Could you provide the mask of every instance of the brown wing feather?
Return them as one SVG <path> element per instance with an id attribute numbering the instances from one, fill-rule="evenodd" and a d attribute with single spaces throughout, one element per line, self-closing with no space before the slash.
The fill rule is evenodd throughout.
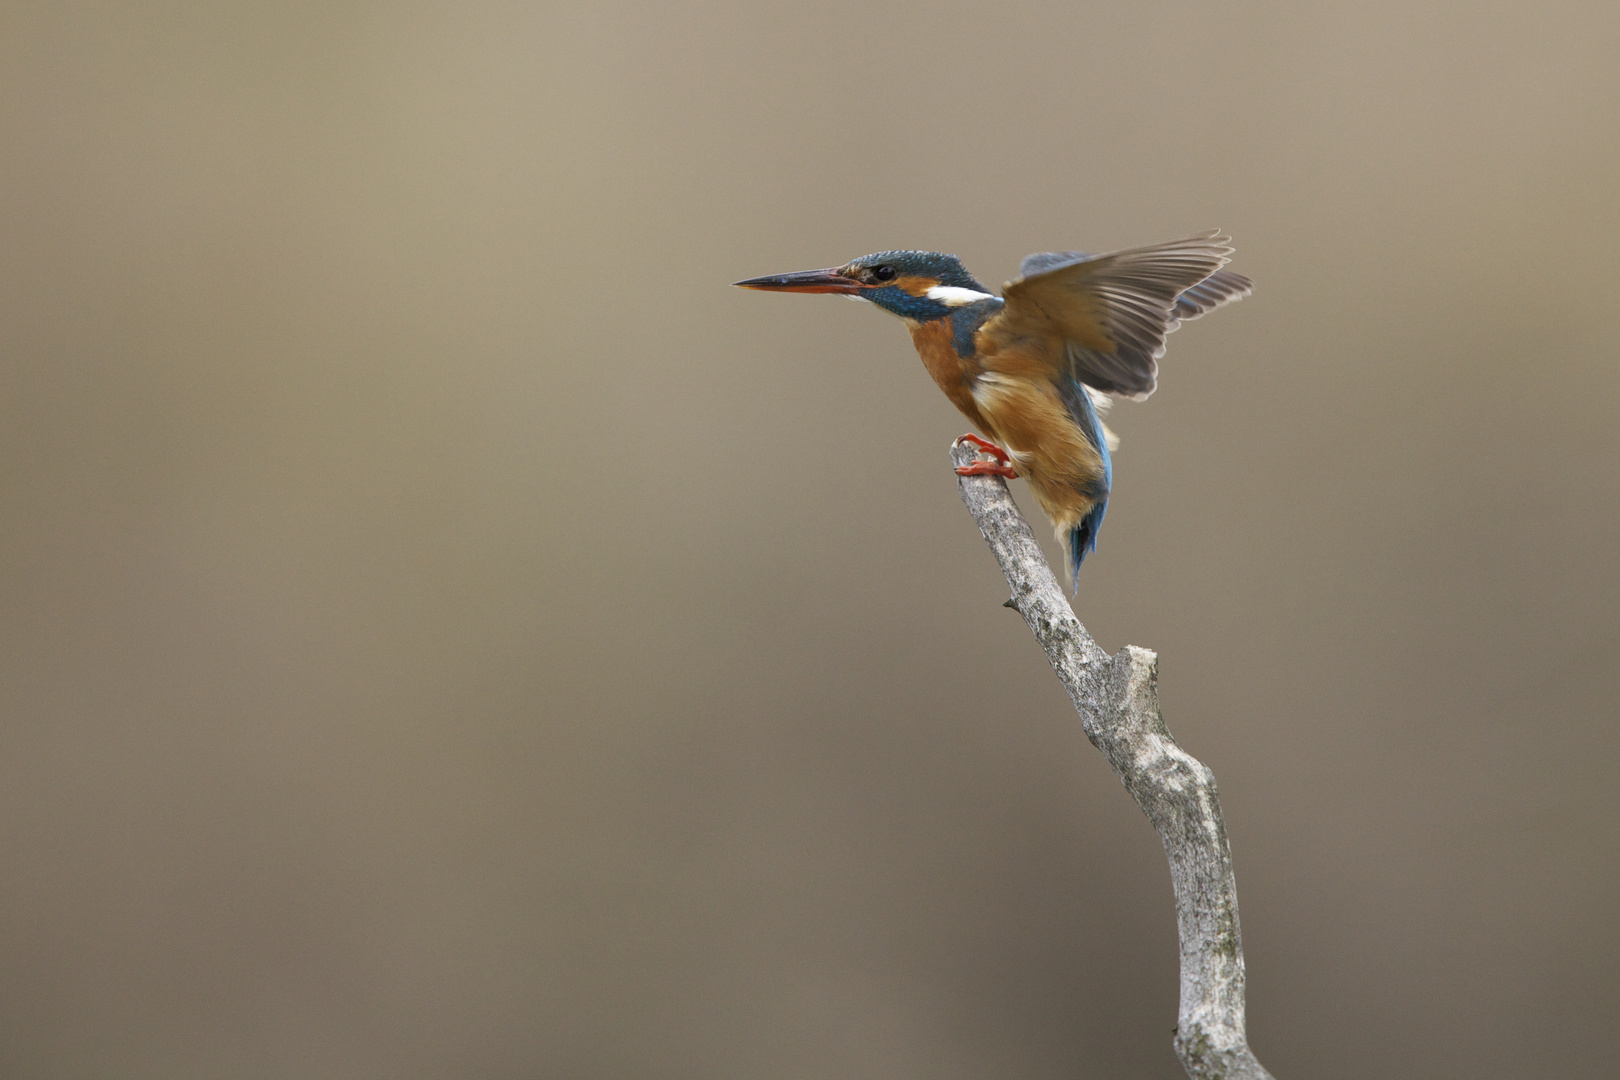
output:
<path id="1" fill-rule="evenodd" d="M 1215 230 L 1177 240 L 1067 261 L 1058 256 L 1032 256 L 1024 265 L 1040 270 L 1005 285 L 1006 305 L 982 330 L 997 341 L 1034 337 L 1058 339 L 1075 379 L 1108 393 L 1142 399 L 1156 388 L 1157 360 L 1165 352 L 1165 336 L 1179 325 L 1180 318 L 1195 316 L 1246 293 L 1248 280 L 1232 273 L 1198 291 L 1227 262 L 1232 250 L 1228 237 Z"/>
<path id="2" fill-rule="evenodd" d="M 1177 319 L 1182 322 L 1196 319 L 1220 306 L 1247 297 L 1252 290 L 1252 282 L 1245 276 L 1222 268 L 1199 284 L 1183 292 L 1177 299 L 1173 312 Z"/>

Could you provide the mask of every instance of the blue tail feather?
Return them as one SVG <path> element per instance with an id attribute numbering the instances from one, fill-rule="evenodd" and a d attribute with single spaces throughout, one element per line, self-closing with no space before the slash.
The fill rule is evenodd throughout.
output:
<path id="1" fill-rule="evenodd" d="M 1073 591 L 1077 592 L 1079 570 L 1087 554 L 1095 549 L 1097 533 L 1105 514 L 1107 500 L 1105 494 L 1082 519 L 1079 525 L 1069 531 L 1067 539 L 1067 553 Z"/>

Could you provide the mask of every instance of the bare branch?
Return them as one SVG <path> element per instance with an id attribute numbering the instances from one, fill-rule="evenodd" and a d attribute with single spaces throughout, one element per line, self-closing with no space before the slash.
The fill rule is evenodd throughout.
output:
<path id="1" fill-rule="evenodd" d="M 1247 1046 L 1245 1027 L 1245 982 L 1234 875 L 1228 841 L 1211 770 L 1178 746 L 1164 725 L 1157 697 L 1156 653 L 1130 645 L 1109 658 L 1079 622 L 1003 480 L 991 475 L 959 476 L 960 493 L 1002 569 L 1013 595 L 1007 603 L 1024 617 L 1079 712 L 1087 737 L 1103 754 L 1160 835 L 1167 854 L 1174 888 L 1180 941 L 1181 987 L 1175 1050 L 1194 1080 L 1272 1080 Z M 954 466 L 974 462 L 976 449 L 959 441 L 951 450 Z"/>

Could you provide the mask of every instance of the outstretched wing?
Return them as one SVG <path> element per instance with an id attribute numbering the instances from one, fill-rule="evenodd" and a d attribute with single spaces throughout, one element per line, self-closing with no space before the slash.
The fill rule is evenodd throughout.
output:
<path id="1" fill-rule="evenodd" d="M 1107 393 L 1143 400 L 1156 387 L 1157 359 L 1165 352 L 1165 337 L 1185 318 L 1192 318 L 1247 293 L 1250 284 L 1243 276 L 1220 271 L 1232 253 L 1229 238 L 1215 230 L 1178 240 L 1100 255 L 1069 252 L 1036 254 L 1024 259 L 1021 278 L 1004 287 L 1006 306 L 982 328 L 999 338 L 1056 337 L 1061 341 L 1073 376 L 1084 384 Z"/>

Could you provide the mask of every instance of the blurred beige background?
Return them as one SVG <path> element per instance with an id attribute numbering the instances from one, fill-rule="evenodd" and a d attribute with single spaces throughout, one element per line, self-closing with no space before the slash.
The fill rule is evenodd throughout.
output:
<path id="1" fill-rule="evenodd" d="M 1292 5 L 837 3 L 4 5 L 0 18 L 0 1076 L 23 1078 L 1175 1078 L 1176 947 L 1168 876 L 1155 835 L 1086 741 L 958 499 L 945 448 L 965 425 L 924 375 L 899 324 L 853 304 L 730 290 L 729 281 L 904 246 L 949 250 L 995 285 L 1031 250 L 1123 247 L 1222 225 L 1256 295 L 1175 335 L 1152 402 L 1119 407 L 1116 493 L 1077 607 L 1102 644 L 1156 647 L 1172 730 L 1219 775 L 1240 874 L 1254 1048 L 1279 1078 L 1609 1077 L 1620 984 L 1620 663 L 1620 504 L 1620 10 L 1613 3 Z"/>

